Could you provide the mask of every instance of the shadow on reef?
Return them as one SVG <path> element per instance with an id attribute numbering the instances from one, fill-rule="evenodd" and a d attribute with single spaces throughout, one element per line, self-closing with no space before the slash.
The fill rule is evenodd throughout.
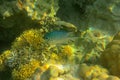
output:
<path id="1" fill-rule="evenodd" d="M 6 68 L 6 70 L 4 71 L 0 71 L 0 80 L 12 80 L 11 75 L 11 69 L 10 68 Z"/>
<path id="2" fill-rule="evenodd" d="M 26 30 L 32 28 L 38 28 L 39 24 L 38 21 L 34 20 L 33 20 L 24 13 L 26 12 L 22 11 L 18 13 L 16 13 L 13 15 L 9 17 L 7 17 L 4 19 L 1 15 L 0 18 L 0 44 L 3 44 L 1 45 L 0 46 L 0 52 L 4 50 L 6 48 L 8 48 L 8 50 L 11 43 L 12 42 L 13 42 L 16 37 L 20 35 L 20 33 L 21 33 Z"/>
<path id="3" fill-rule="evenodd" d="M 11 71 L 8 67 L 7 69 L 9 70 L 4 71 L 0 71 L 0 80 L 12 80 L 11 75 Z"/>
<path id="4" fill-rule="evenodd" d="M 39 26 L 38 22 L 34 20 L 33 20 L 24 13 L 26 12 L 18 12 L 20 13 L 15 13 L 15 14 L 9 17 L 6 17 L 4 20 L 2 16 L 0 16 L 0 54 L 4 53 L 2 52 L 4 51 L 11 48 L 11 45 L 13 41 L 14 41 L 17 36 L 18 36 L 24 31 L 31 28 L 38 28 Z M 11 77 L 11 71 L 9 70 L 4 70 L 6 71 L 1 71 L 0 74 L 0 80 L 12 80 Z"/>
<path id="5" fill-rule="evenodd" d="M 74 24 L 76 26 L 77 26 L 81 27 L 85 25 L 81 24 L 83 22 L 84 23 L 86 19 L 86 14 L 87 16 L 86 12 L 86 8 L 88 5 L 92 5 L 93 4 L 95 0 L 59 0 L 59 9 L 57 13 L 57 15 L 61 20 Z"/>

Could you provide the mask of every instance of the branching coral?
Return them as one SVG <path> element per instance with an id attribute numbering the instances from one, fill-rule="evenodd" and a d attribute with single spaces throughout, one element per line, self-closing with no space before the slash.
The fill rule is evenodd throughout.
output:
<path id="1" fill-rule="evenodd" d="M 25 46 L 29 46 L 33 47 L 37 49 L 39 49 L 40 46 L 43 41 L 44 43 L 44 39 L 41 37 L 43 36 L 41 32 L 38 30 L 30 29 L 32 30 L 28 30 L 24 32 L 23 31 L 23 35 L 22 33 L 21 36 L 16 39 L 16 42 L 14 42 L 13 46 L 19 48 Z"/>
<path id="2" fill-rule="evenodd" d="M 26 80 L 26 79 L 31 77 L 34 72 L 37 68 L 40 68 L 40 62 L 36 60 L 31 60 L 28 64 L 22 65 L 20 65 L 18 69 L 14 69 L 12 73 L 12 76 L 14 80 Z"/>
<path id="3" fill-rule="evenodd" d="M 8 58 L 6 62 L 8 66 L 12 68 L 17 66 L 21 64 L 27 63 L 32 59 L 36 59 L 41 61 L 39 62 L 43 62 L 44 64 L 44 62 L 49 55 L 47 51 L 47 44 L 45 43 L 43 38 L 42 37 L 43 35 L 40 30 L 34 29 L 30 29 L 32 30 L 28 30 L 24 32 L 22 32 L 24 33 L 19 36 L 21 37 L 16 38 L 16 39 L 12 46 L 11 53 L 9 59 Z"/>

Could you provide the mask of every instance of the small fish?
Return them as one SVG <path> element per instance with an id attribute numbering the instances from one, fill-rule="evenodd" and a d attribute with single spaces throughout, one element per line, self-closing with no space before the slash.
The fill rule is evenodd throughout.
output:
<path id="1" fill-rule="evenodd" d="M 69 41 L 73 41 L 74 39 L 73 32 L 69 32 L 62 30 L 58 30 L 60 31 L 54 31 L 46 33 L 44 37 L 45 40 L 48 41 L 49 44 L 54 44 L 52 45 L 61 44 L 65 44 L 69 42 Z"/>

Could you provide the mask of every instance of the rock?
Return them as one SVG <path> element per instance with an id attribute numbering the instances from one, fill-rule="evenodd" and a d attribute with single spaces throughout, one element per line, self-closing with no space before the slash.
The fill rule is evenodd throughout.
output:
<path id="1" fill-rule="evenodd" d="M 107 68 L 108 68 L 108 69 L 111 73 L 112 74 L 117 76 L 120 77 L 120 32 L 118 32 L 114 37 L 112 41 L 112 42 L 109 43 L 106 47 L 106 48 L 101 55 L 100 60 L 101 60 L 101 64 Z"/>

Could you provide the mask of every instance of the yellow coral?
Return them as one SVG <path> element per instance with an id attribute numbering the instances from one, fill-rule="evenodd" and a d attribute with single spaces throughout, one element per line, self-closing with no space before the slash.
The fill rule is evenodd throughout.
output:
<path id="1" fill-rule="evenodd" d="M 14 69 L 12 73 L 12 76 L 14 80 L 25 80 L 30 77 L 31 77 L 34 72 L 37 68 L 40 68 L 40 62 L 36 60 L 31 60 L 28 64 L 22 65 L 19 66 L 19 69 Z"/>
<path id="2" fill-rule="evenodd" d="M 4 63 L 6 59 L 10 56 L 11 51 L 9 50 L 7 50 L 3 52 L 0 56 L 0 71 L 3 70 L 5 70 L 5 64 Z"/>
<path id="3" fill-rule="evenodd" d="M 59 60 L 59 58 L 57 54 L 55 53 L 51 53 L 51 57 L 50 55 L 51 60 Z"/>
<path id="4" fill-rule="evenodd" d="M 73 50 L 71 46 L 69 45 L 65 45 L 67 46 L 63 46 L 63 51 L 62 49 L 63 55 L 68 56 L 74 55 L 73 54 Z"/>
<path id="5" fill-rule="evenodd" d="M 45 40 L 41 37 L 43 36 L 40 31 L 35 29 L 30 29 L 32 30 L 28 30 L 24 32 L 23 33 L 21 36 L 16 39 L 16 43 L 15 41 L 13 46 L 15 47 L 19 47 L 17 48 L 22 47 L 24 46 L 22 45 L 26 45 L 24 44 L 31 46 L 32 46 L 37 49 L 39 48 L 39 45 Z"/>

